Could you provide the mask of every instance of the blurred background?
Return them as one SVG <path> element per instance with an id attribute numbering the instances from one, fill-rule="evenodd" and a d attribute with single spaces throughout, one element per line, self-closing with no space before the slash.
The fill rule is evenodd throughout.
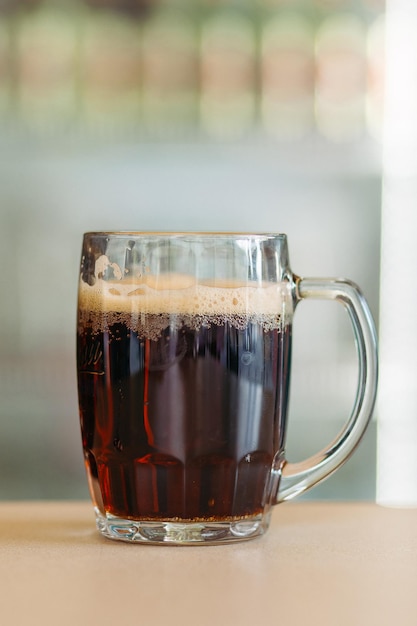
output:
<path id="1" fill-rule="evenodd" d="M 88 498 L 78 423 L 75 365 L 76 297 L 82 233 L 88 230 L 235 230 L 287 232 L 293 271 L 302 276 L 343 276 L 355 280 L 364 290 L 375 318 L 379 320 L 383 118 L 385 62 L 385 8 L 381 0 L 0 0 L 0 499 Z M 326 445 L 337 433 L 353 406 L 357 376 L 355 348 L 347 314 L 335 303 L 301 302 L 296 313 L 288 454 L 289 460 L 301 460 Z M 375 499 L 377 430 L 374 420 L 355 456 L 336 474 L 304 498 Z"/>

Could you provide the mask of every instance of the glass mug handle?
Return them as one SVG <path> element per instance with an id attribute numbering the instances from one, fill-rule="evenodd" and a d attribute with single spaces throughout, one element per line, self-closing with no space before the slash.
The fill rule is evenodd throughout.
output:
<path id="1" fill-rule="evenodd" d="M 375 327 L 368 304 L 357 286 L 349 281 L 340 279 L 296 278 L 297 300 L 310 299 L 335 300 L 343 305 L 349 314 L 355 336 L 359 366 L 359 373 L 356 397 L 351 416 L 338 436 L 322 451 L 304 461 L 295 463 L 284 461 L 281 471 L 281 477 L 276 501 L 277 503 L 293 498 L 313 486 L 336 470 L 347 459 L 357 446 L 370 420 L 375 403 L 377 386 L 378 370 L 377 344 Z"/>

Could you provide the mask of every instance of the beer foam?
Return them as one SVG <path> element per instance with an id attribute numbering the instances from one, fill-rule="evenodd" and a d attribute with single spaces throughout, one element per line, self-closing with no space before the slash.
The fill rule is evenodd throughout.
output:
<path id="1" fill-rule="evenodd" d="M 159 316 L 159 332 L 174 322 L 180 326 L 185 323 L 194 327 L 223 324 L 227 321 L 239 328 L 245 328 L 249 322 L 258 322 L 267 330 L 280 327 L 290 321 L 292 314 L 292 300 L 290 286 L 286 282 L 260 284 L 256 282 L 211 281 L 197 282 L 193 276 L 176 274 L 164 274 L 156 276 L 152 275 L 135 278 L 130 277 L 119 280 L 104 280 L 100 278 L 91 286 L 81 280 L 79 287 L 79 312 L 85 324 L 89 319 L 92 326 L 103 325 L 105 316 L 108 325 L 117 321 L 125 323 L 133 330 L 132 325 L 145 324 L 144 316 Z"/>

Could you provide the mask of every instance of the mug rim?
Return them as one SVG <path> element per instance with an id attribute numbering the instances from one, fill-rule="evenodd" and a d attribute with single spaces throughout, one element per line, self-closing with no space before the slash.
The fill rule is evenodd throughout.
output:
<path id="1" fill-rule="evenodd" d="M 213 237 L 228 238 L 239 237 L 256 238 L 287 239 L 287 234 L 280 232 L 261 232 L 239 231 L 136 231 L 132 230 L 122 231 L 112 231 L 88 231 L 84 233 L 83 237 L 141 237 L 170 238 L 193 237 L 211 238 Z"/>

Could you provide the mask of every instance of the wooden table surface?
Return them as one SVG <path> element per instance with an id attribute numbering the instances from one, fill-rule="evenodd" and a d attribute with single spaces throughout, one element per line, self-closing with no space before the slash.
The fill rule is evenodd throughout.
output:
<path id="1" fill-rule="evenodd" d="M 264 537 L 234 545 L 191 547 L 129 545 L 102 538 L 95 529 L 93 511 L 89 502 L 20 502 L 0 502 L 0 598 L 1 623 L 7 625 L 102 626 L 122 624 L 151 625 L 239 626 L 268 624 L 338 626 L 417 626 L 417 509 L 390 509 L 367 503 L 328 503 L 306 502 L 280 504 L 274 511 L 270 529 Z"/>

